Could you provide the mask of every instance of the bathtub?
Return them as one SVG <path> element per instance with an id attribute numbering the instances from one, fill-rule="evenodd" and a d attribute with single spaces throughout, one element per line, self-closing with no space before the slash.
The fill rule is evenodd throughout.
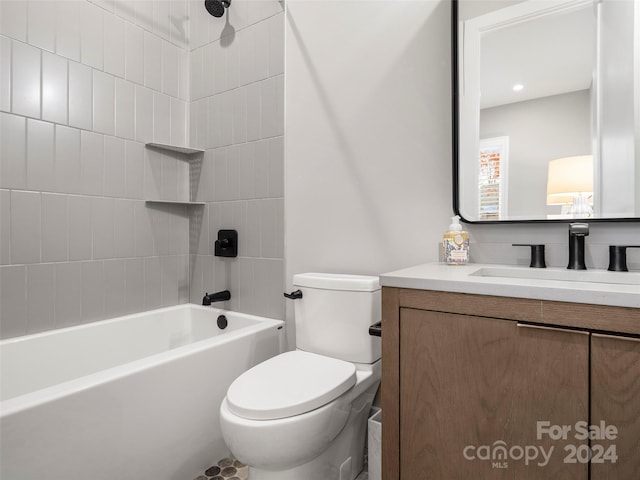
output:
<path id="1" fill-rule="evenodd" d="M 250 367 L 281 352 L 284 335 L 281 321 L 189 304 L 155 310 L 79 326 L 0 341 L 0 479 L 5 480 L 33 480 L 41 477 L 50 480 L 193 480 L 200 472 L 228 454 L 219 428 L 219 407 L 228 387 L 235 378 Z M 218 327 L 217 317 L 224 314 L 229 324 L 224 330 Z"/>

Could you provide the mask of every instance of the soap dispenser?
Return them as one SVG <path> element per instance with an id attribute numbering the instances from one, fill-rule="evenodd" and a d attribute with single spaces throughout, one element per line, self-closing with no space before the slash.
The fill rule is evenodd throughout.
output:
<path id="1" fill-rule="evenodd" d="M 460 216 L 456 215 L 451 218 L 452 222 L 449 227 L 448 231 L 443 235 L 442 242 L 445 262 L 450 265 L 460 265 L 467 264 L 469 260 L 469 236 L 468 232 L 464 231 L 460 223 Z"/>

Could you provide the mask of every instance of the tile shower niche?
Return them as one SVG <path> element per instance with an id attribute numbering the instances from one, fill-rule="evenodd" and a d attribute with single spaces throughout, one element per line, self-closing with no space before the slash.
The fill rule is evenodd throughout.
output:
<path id="1" fill-rule="evenodd" d="M 163 204 L 167 205 L 204 206 L 205 202 L 195 202 L 195 193 L 191 185 L 197 185 L 202 165 L 204 150 L 167 144 L 153 143 L 146 143 L 149 170 L 150 174 L 146 180 L 146 204 L 151 205 Z"/>

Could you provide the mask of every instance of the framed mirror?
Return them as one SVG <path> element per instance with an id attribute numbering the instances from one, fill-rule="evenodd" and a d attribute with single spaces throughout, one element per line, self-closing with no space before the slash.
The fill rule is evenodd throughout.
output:
<path id="1" fill-rule="evenodd" d="M 639 221 L 640 214 L 640 2 L 632 0 L 452 0 L 454 144 L 454 209 L 465 221 L 473 223 L 513 222 L 594 221 Z"/>

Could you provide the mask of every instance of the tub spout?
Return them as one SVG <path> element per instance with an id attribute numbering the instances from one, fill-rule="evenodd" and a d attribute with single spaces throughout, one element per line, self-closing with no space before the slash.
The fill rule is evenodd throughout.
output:
<path id="1" fill-rule="evenodd" d="M 219 292 L 210 294 L 206 293 L 202 301 L 202 305 L 210 305 L 214 302 L 217 302 L 229 300 L 231 297 L 230 291 L 225 290 Z"/>

